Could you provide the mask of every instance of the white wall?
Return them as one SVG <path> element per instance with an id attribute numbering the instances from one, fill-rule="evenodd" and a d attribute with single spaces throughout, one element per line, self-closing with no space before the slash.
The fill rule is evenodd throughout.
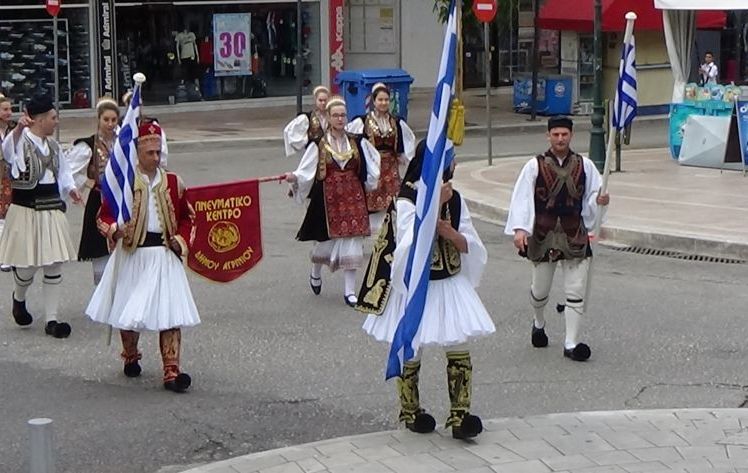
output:
<path id="1" fill-rule="evenodd" d="M 424 87 L 433 88 L 440 60 L 444 31 L 444 26 L 440 24 L 433 10 L 434 0 L 408 0 L 401 2 L 401 68 L 407 71 L 415 80 L 411 87 Z"/>

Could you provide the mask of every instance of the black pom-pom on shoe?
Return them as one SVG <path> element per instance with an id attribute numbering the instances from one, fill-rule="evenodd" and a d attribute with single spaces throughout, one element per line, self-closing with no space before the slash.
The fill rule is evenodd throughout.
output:
<path id="1" fill-rule="evenodd" d="M 570 349 L 568 348 L 564 348 L 564 356 L 571 359 L 575 361 L 585 361 L 589 359 L 591 355 L 591 349 L 587 344 L 583 343 L 579 343 L 574 347 Z"/>
<path id="2" fill-rule="evenodd" d="M 531 339 L 533 347 L 539 348 L 548 346 L 548 338 L 545 332 L 544 328 L 537 328 L 533 323 L 532 330 Z"/>
<path id="3" fill-rule="evenodd" d="M 191 378 L 188 374 L 184 373 L 179 373 L 175 379 L 164 383 L 164 389 L 178 393 L 183 393 L 187 391 L 191 384 Z"/>
<path id="4" fill-rule="evenodd" d="M 142 369 L 138 361 L 135 361 L 131 363 L 125 363 L 123 371 L 125 376 L 129 378 L 133 378 L 137 377 L 141 375 Z"/>
<path id="5" fill-rule="evenodd" d="M 72 329 L 70 325 L 65 322 L 49 321 L 45 327 L 45 333 L 56 338 L 60 339 L 69 337 L 71 333 Z"/>
<path id="6" fill-rule="evenodd" d="M 27 311 L 25 301 L 18 301 L 13 298 L 12 314 L 15 321 L 17 325 L 22 326 L 28 326 L 32 324 L 33 320 L 33 316 Z"/>
<path id="7" fill-rule="evenodd" d="M 453 438 L 463 440 L 465 440 L 473 438 L 480 434 L 483 430 L 482 422 L 479 417 L 468 413 L 463 417 L 460 427 L 453 426 L 452 431 Z"/>
<path id="8" fill-rule="evenodd" d="M 406 428 L 413 432 L 418 433 L 424 434 L 433 432 L 436 427 L 436 422 L 434 417 L 422 410 L 417 413 L 413 422 L 406 422 Z"/>

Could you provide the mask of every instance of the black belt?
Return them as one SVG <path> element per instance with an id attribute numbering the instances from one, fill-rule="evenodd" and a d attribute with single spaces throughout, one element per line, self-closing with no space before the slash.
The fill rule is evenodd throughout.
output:
<path id="1" fill-rule="evenodd" d="M 165 246 L 163 240 L 163 234 L 159 232 L 147 232 L 145 239 L 142 244 L 139 244 L 138 247 L 152 247 Z"/>
<path id="2" fill-rule="evenodd" d="M 13 204 L 37 210 L 60 210 L 64 212 L 66 209 L 66 203 L 61 199 L 57 183 L 51 184 L 38 184 L 32 189 L 12 189 L 12 196 L 11 201 Z"/>

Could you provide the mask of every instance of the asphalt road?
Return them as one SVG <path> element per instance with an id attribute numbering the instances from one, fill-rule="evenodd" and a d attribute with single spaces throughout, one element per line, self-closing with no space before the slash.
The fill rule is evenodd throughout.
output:
<path id="1" fill-rule="evenodd" d="M 342 304 L 342 274 L 323 273 L 323 294 L 315 298 L 308 287 L 308 246 L 293 239 L 304 212 L 285 197 L 286 185 L 262 184 L 265 259 L 252 272 L 232 284 L 220 285 L 191 276 L 192 287 L 204 324 L 184 333 L 183 368 L 194 377 L 193 390 L 182 396 L 161 389 L 157 335 L 142 335 L 144 376 L 133 381 L 122 376 L 118 343 L 106 346 L 104 327 L 89 322 L 82 314 L 92 290 L 90 265 L 75 262 L 66 266 L 61 314 L 74 325 L 72 338 L 61 341 L 45 336 L 40 319 L 28 330 L 17 329 L 10 316 L 11 276 L 0 274 L 0 308 L 6 315 L 0 319 L 0 472 L 27 472 L 27 419 L 50 416 L 54 421 L 58 473 L 146 473 L 182 471 L 185 467 L 267 449 L 339 436 L 396 428 L 397 411 L 394 384 L 383 381 L 387 347 L 370 340 L 360 329 L 364 317 Z M 675 407 L 737 407 L 746 403 L 748 388 L 745 312 L 748 296 L 743 290 L 748 270 L 745 265 L 699 263 L 601 250 L 598 260 L 586 337 L 594 352 L 591 361 L 580 365 L 562 357 L 563 319 L 548 311 L 549 349 L 533 349 L 530 344 L 529 269 L 494 223 L 476 223 L 491 256 L 479 292 L 496 323 L 496 335 L 473 344 L 474 412 L 487 418 L 584 410 Z M 173 154 L 169 164 L 193 185 L 275 174 L 294 168 L 294 159 L 281 159 L 277 149 L 257 147 Z M 448 410 L 443 354 L 431 349 L 424 357 L 421 390 L 424 405 L 442 422 Z M 30 311 L 41 314 L 40 286 L 37 282 L 30 293 Z M 77 239 L 81 209 L 68 213 Z M 560 300 L 558 288 L 551 299 Z"/>

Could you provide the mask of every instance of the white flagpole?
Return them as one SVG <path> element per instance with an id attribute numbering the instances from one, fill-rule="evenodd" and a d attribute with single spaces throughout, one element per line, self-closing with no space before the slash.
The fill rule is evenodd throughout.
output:
<path id="1" fill-rule="evenodd" d="M 595 220 L 592 233 L 593 237 L 590 243 L 593 256 L 589 261 L 585 293 L 583 301 L 585 310 L 587 309 L 590 295 L 594 260 L 596 256 L 596 252 L 600 237 L 603 209 L 598 206 L 595 216 Z M 597 196 L 607 194 L 609 175 L 610 175 L 611 159 L 615 145 L 615 136 L 618 130 L 609 125 L 609 134 L 605 160 L 602 177 L 602 185 Z M 637 17 L 636 13 L 632 12 L 628 12 L 625 17 L 626 19 L 626 26 L 623 44 L 624 49 L 629 44 L 633 35 L 635 21 Z M 625 57 L 622 57 L 619 69 L 619 74 L 625 69 Z M 612 113 L 610 117 L 612 120 Z"/>
<path id="2" fill-rule="evenodd" d="M 113 277 L 114 281 L 112 283 L 109 296 L 110 298 L 110 302 L 109 306 L 111 312 L 111 307 L 113 306 L 116 289 L 116 283 L 118 276 L 120 259 L 119 255 L 123 249 L 123 236 L 116 243 L 116 247 L 112 253 L 113 261 Z M 133 77 L 136 88 L 140 88 L 146 80 L 145 74 L 137 73 Z M 112 325 L 108 323 L 107 328 L 107 346 L 111 346 L 113 332 Z"/>

